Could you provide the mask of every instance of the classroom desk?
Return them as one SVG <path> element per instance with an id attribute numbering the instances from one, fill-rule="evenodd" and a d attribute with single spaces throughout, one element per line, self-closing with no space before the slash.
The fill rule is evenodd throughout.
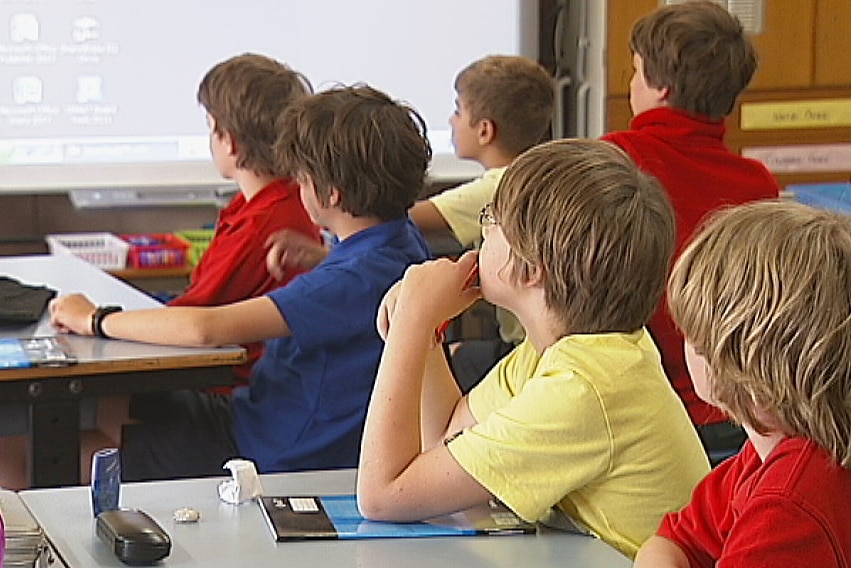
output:
<path id="1" fill-rule="evenodd" d="M 124 341 L 67 335 L 62 338 L 79 359 L 77 364 L 65 367 L 14 369 L 0 369 L 0 402 L 26 404 L 30 447 L 30 474 L 33 487 L 50 487 L 80 483 L 80 404 L 84 398 L 115 394 L 128 394 L 180 388 L 198 388 L 229 384 L 232 379 L 231 366 L 246 361 L 242 347 L 210 348 L 184 348 L 160 346 Z M 162 307 L 157 301 L 86 262 L 69 255 L 43 255 L 0 258 L 0 275 L 7 275 L 28 284 L 44 284 L 62 293 L 84 292 L 97 304 L 118 304 L 130 309 Z M 56 335 L 46 313 L 37 324 L 0 327 L 0 337 L 23 337 Z"/>
<path id="2" fill-rule="evenodd" d="M 172 539 L 172 552 L 161 564 L 170 567 L 249 567 L 256 568 L 290 566 L 301 568 L 396 567 L 414 568 L 439 566 L 473 568 L 496 567 L 515 568 L 519 566 L 573 568 L 614 568 L 631 566 L 630 560 L 603 542 L 594 538 L 543 529 L 536 535 L 453 537 L 441 538 L 295 542 L 278 544 L 274 540 L 255 501 L 236 506 L 219 502 L 216 485 L 224 478 L 199 479 L 123 484 L 120 506 L 144 510 L 163 527 Z M 68 568 L 104 566 L 119 567 L 123 565 L 95 535 L 88 488 L 83 487 L 22 491 L 21 497 L 40 523 L 58 556 Z M 332 471 L 261 475 L 265 494 L 313 495 L 350 493 L 354 491 L 355 470 Z M 172 519 L 173 511 L 182 507 L 192 507 L 201 513 L 198 524 L 177 524 Z"/>

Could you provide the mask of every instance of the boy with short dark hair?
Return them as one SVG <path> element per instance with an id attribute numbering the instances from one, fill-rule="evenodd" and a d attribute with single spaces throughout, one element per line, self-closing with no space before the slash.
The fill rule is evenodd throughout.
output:
<path id="1" fill-rule="evenodd" d="M 733 154 L 724 143 L 725 129 L 724 118 L 732 112 L 738 95 L 745 89 L 757 67 L 756 53 L 738 20 L 723 8 L 710 1 L 691 1 L 659 8 L 638 20 L 632 30 L 629 43 L 635 69 L 630 85 L 630 104 L 634 117 L 628 130 L 606 134 L 603 138 L 623 148 L 642 169 L 655 176 L 667 191 L 676 213 L 677 225 L 676 256 L 706 214 L 722 206 L 777 197 L 779 190 L 776 180 L 761 163 Z M 736 451 L 745 440 L 744 432 L 730 424 L 722 411 L 704 403 L 694 393 L 683 358 L 683 341 L 662 302 L 648 326 L 660 349 L 667 374 L 683 401 L 707 449 L 722 454 Z"/>
<path id="2" fill-rule="evenodd" d="M 59 297 L 51 305 L 52 322 L 61 330 L 163 344 L 206 346 L 267 340 L 265 353 L 254 366 L 251 386 L 235 388 L 229 399 L 186 390 L 176 394 L 169 420 L 126 426 L 122 443 L 122 474 L 126 480 L 219 475 L 225 460 L 238 455 L 254 460 L 261 472 L 351 467 L 357 464 L 362 427 L 383 344 L 374 327 L 375 312 L 384 293 L 409 265 L 427 259 L 427 246 L 405 214 L 421 189 L 431 154 L 422 119 L 414 110 L 367 86 L 334 89 L 293 102 L 285 113 L 276 150 L 280 171 L 293 175 L 300 185 L 302 200 L 313 221 L 334 233 L 339 241 L 321 265 L 264 296 L 217 307 L 168 307 L 163 309 L 113 313 L 93 320 L 97 308 L 82 294 Z"/>
<path id="3" fill-rule="evenodd" d="M 494 203 L 481 213 L 484 242 L 479 252 L 468 252 L 456 262 L 444 259 L 409 268 L 403 280 L 388 292 L 379 311 L 378 327 L 386 342 L 366 422 L 358 479 L 358 500 L 364 515 L 377 520 L 416 520 L 452 512 L 498 497 L 525 520 L 551 522 L 553 512 L 567 515 L 631 557 L 653 532 L 663 514 L 686 503 L 693 488 L 709 469 L 706 457 L 681 403 L 664 374 L 656 348 L 644 327 L 660 298 L 674 242 L 674 216 L 663 189 L 615 146 L 601 141 L 564 140 L 542 144 L 523 153 L 507 169 L 497 189 Z M 441 350 L 434 345 L 435 327 L 482 297 L 514 313 L 528 332 L 526 340 L 506 357 L 466 396 L 461 395 Z M 464 288 L 478 264 L 479 285 Z"/>
<path id="4" fill-rule="evenodd" d="M 235 182 L 240 190 L 219 214 L 213 240 L 192 273 L 189 285 L 184 293 L 168 302 L 173 306 L 202 306 L 226 304 L 262 295 L 288 282 L 304 270 L 293 266 L 274 277 L 265 269 L 265 251 L 261 246 L 272 233 L 288 229 L 315 243 L 321 243 L 319 228 L 312 223 L 300 200 L 298 183 L 277 173 L 273 148 L 278 132 L 276 120 L 289 104 L 311 94 L 312 88 L 306 78 L 286 65 L 263 55 L 247 53 L 219 62 L 206 73 L 199 85 L 197 100 L 206 109 L 213 163 L 222 176 Z M 236 369 L 238 384 L 247 384 L 252 366 L 262 353 L 263 343 L 246 344 L 248 362 Z"/>
<path id="5" fill-rule="evenodd" d="M 520 153 L 544 140 L 550 126 L 554 109 L 554 86 L 552 77 L 539 63 L 525 57 L 492 55 L 474 62 L 460 72 L 455 81 L 456 107 L 450 121 L 455 152 L 459 158 L 474 160 L 487 170 L 480 178 L 417 202 L 410 213 L 412 219 L 427 237 L 453 236 L 463 247 L 473 246 L 482 239 L 478 219 L 479 210 L 492 200 L 497 185 L 505 169 Z M 481 379 L 497 360 L 522 341 L 525 333 L 514 317 L 497 309 L 500 337 L 496 340 L 465 340 L 454 346 L 453 363 L 456 377 L 465 392 Z"/>
<path id="6" fill-rule="evenodd" d="M 715 216 L 683 252 L 672 271 L 667 290 L 672 315 L 685 337 L 685 356 L 697 393 L 705 402 L 721 407 L 745 428 L 749 439 L 739 454 L 721 464 L 696 488 L 690 503 L 680 512 L 667 515 L 657 533 L 641 549 L 635 566 L 745 566 L 750 567 L 797 566 L 839 567 L 851 565 L 851 521 L 846 508 L 851 496 L 851 220 L 845 216 L 786 202 L 765 202 L 736 207 Z"/>
<path id="7" fill-rule="evenodd" d="M 472 63 L 458 74 L 455 83 L 457 95 L 455 111 L 450 119 L 453 143 L 457 157 L 476 161 L 487 169 L 480 178 L 416 203 L 410 211 L 410 217 L 420 230 L 433 237 L 452 236 L 465 248 L 477 244 L 481 238 L 478 216 L 483 206 L 492 201 L 495 189 L 506 167 L 516 156 L 544 139 L 551 122 L 554 105 L 554 81 L 541 65 L 530 59 L 518 56 L 491 55 Z M 463 391 L 468 391 L 503 356 L 524 338 L 525 332 L 511 313 L 496 309 L 500 337 L 494 340 L 466 340 L 452 345 L 454 371 Z M 268 269 L 273 273 L 287 266 L 308 268 L 317 265 L 328 251 L 290 231 L 282 231 L 269 239 Z"/>

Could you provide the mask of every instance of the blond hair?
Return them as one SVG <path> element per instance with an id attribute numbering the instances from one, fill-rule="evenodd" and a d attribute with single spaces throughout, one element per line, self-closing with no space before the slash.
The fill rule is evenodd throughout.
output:
<path id="1" fill-rule="evenodd" d="M 705 357 L 711 373 L 712 398 L 737 420 L 749 424 L 762 433 L 778 428 L 788 435 L 798 435 L 813 439 L 847 469 L 851 466 L 851 296 L 851 218 L 794 203 L 769 201 L 745 205 L 718 213 L 693 240 L 677 261 L 667 286 L 671 314 L 689 343 Z M 766 416 L 773 424 L 764 424 L 758 416 Z"/>
<path id="2" fill-rule="evenodd" d="M 504 151 L 515 156 L 543 140 L 548 132 L 554 109 L 554 80 L 542 66 L 533 60 L 519 56 L 491 55 L 474 62 L 462 70 L 456 77 L 455 88 L 459 96 L 470 111 L 470 126 L 486 119 L 492 121 L 496 128 L 495 144 Z"/>
<path id="3" fill-rule="evenodd" d="M 565 333 L 632 332 L 646 324 L 660 300 L 674 245 L 675 220 L 667 195 L 655 179 L 639 170 L 625 152 L 608 142 L 575 139 L 553 141 L 535 147 L 522 154 L 509 166 L 495 192 L 494 213 L 511 249 L 512 277 L 528 281 L 535 273 L 542 273 L 546 302 L 563 324 Z"/>

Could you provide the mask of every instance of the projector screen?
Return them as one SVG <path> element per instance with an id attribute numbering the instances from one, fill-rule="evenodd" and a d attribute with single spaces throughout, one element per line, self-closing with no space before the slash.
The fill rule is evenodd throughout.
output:
<path id="1" fill-rule="evenodd" d="M 243 52 L 258 52 L 278 59 L 307 75 L 317 92 L 341 83 L 365 82 L 413 105 L 425 117 L 436 156 L 430 174 L 437 179 L 462 178 L 479 172 L 478 165 L 454 159 L 447 120 L 453 109 L 455 73 L 472 61 L 492 53 L 537 55 L 537 2 L 526 0 L 229 0 L 0 0 L 0 94 L 0 192 L 29 192 L 95 188 L 168 188 L 228 186 L 211 165 L 203 108 L 196 103 L 197 85 L 208 69 L 220 61 Z"/>

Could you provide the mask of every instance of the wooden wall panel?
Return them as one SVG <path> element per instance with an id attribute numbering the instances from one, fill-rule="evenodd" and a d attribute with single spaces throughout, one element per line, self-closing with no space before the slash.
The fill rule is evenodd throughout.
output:
<path id="1" fill-rule="evenodd" d="M 627 129 L 632 116 L 628 95 L 622 95 L 620 96 L 611 96 L 607 98 L 606 105 L 606 131 L 608 132 Z"/>
<path id="2" fill-rule="evenodd" d="M 851 2 L 847 0 L 818 0 L 816 9 L 815 30 L 815 59 L 814 80 L 816 86 L 823 87 L 851 87 Z"/>
<path id="3" fill-rule="evenodd" d="M 758 69 L 750 86 L 750 90 L 761 90 L 783 88 L 805 88 L 811 86 L 815 62 L 813 51 L 816 4 L 816 0 L 766 0 L 766 12 L 765 33 L 754 35 L 752 39 L 758 53 L 760 61 Z"/>
<path id="4" fill-rule="evenodd" d="M 771 101 L 788 102 L 817 99 L 851 99 L 851 88 L 838 88 L 836 89 L 809 89 L 768 92 L 750 92 L 743 94 L 727 122 L 728 128 L 727 143 L 730 148 L 737 152 L 744 146 L 760 146 L 810 144 L 834 144 L 851 142 L 851 127 L 805 128 L 740 130 L 740 107 L 742 103 Z M 849 174 L 845 174 L 846 180 Z"/>
<path id="5" fill-rule="evenodd" d="M 658 7 L 658 0 L 609 0 L 607 15 L 607 87 L 609 95 L 626 95 L 629 91 L 629 83 L 633 70 L 631 53 L 629 49 L 629 36 L 634 22 L 642 16 Z"/>

